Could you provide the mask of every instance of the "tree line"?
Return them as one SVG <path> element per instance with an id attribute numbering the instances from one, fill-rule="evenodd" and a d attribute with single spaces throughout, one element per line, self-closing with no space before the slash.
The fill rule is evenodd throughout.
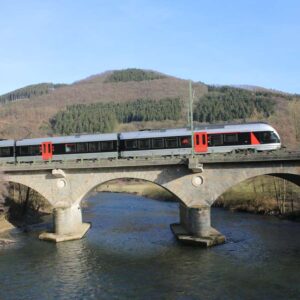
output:
<path id="1" fill-rule="evenodd" d="M 0 103 L 5 103 L 22 99 L 29 99 L 33 97 L 38 96 L 45 94 L 47 94 L 52 91 L 56 89 L 67 85 L 63 84 L 43 83 L 40 84 L 32 85 L 31 85 L 21 88 L 9 93 L 3 94 L 5 95 L 0 96 Z"/>
<path id="2" fill-rule="evenodd" d="M 182 119 L 186 117 L 184 113 L 184 104 L 182 100 L 178 98 L 166 98 L 157 101 L 149 99 L 139 99 L 135 101 L 122 103 L 96 103 L 87 105 L 79 104 L 69 106 L 63 111 L 58 112 L 50 121 L 53 132 L 59 134 L 64 134 L 106 132 L 113 132 L 117 124 L 123 123 L 153 121 L 176 120 Z M 219 89 L 215 88 L 196 101 L 194 107 L 194 120 L 202 123 L 227 122 L 237 120 L 242 120 L 250 118 L 257 113 L 261 114 L 265 118 L 269 117 L 274 111 L 275 104 L 274 100 L 267 95 L 250 91 L 228 87 Z"/>
<path id="3" fill-rule="evenodd" d="M 107 77 L 106 82 L 119 82 L 138 81 L 151 80 L 165 78 L 166 76 L 153 71 L 146 71 L 141 69 L 129 68 L 131 69 L 119 70 L 115 71 Z"/>
<path id="4" fill-rule="evenodd" d="M 259 92 L 253 92 L 241 89 L 226 87 L 217 88 L 210 88 L 209 93 L 200 98 L 196 104 L 194 110 L 194 119 L 195 121 L 212 123 L 222 121 L 230 121 L 249 118 L 256 113 L 260 113 L 266 118 L 274 113 L 275 102 L 269 95 Z"/>
<path id="5" fill-rule="evenodd" d="M 128 123 L 138 121 L 152 121 L 175 120 L 179 120 L 181 116 L 182 104 L 179 98 L 166 98 L 158 101 L 154 100 L 149 100 L 140 99 L 133 102 L 119 103 L 98 103 L 87 105 L 80 104 L 68 106 L 65 111 L 61 111 L 56 114 L 50 122 L 53 130 L 56 133 L 62 134 L 83 133 L 106 132 L 112 132 L 118 123 Z"/>

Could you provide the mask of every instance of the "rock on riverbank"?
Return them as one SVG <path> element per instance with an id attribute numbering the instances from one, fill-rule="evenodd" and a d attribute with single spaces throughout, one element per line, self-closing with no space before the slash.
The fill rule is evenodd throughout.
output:
<path id="1" fill-rule="evenodd" d="M 3 246 L 14 243 L 16 242 L 10 238 L 9 237 L 7 234 L 7 231 L 11 229 L 15 228 L 11 223 L 6 220 L 5 216 L 0 216 L 0 247 Z"/>
<path id="2" fill-rule="evenodd" d="M 6 220 L 5 216 L 0 216 L 0 233 L 4 232 L 11 229 L 15 228 L 11 223 Z"/>

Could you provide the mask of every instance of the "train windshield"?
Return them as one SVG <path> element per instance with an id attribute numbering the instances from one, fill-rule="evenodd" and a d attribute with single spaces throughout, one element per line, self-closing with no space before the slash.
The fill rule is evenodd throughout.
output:
<path id="1" fill-rule="evenodd" d="M 280 143 L 280 140 L 279 135 L 272 131 L 263 131 L 261 132 L 254 132 L 254 133 L 256 137 L 259 141 L 261 144 L 274 143 Z"/>

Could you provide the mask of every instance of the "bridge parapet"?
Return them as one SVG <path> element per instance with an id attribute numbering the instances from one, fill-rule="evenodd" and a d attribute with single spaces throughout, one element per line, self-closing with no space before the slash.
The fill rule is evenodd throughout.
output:
<path id="1" fill-rule="evenodd" d="M 90 169 L 95 168 L 123 168 L 151 166 L 185 165 L 188 165 L 190 169 L 200 169 L 205 164 L 223 164 L 244 163 L 273 162 L 300 161 L 300 151 L 285 151 L 279 150 L 277 151 L 267 152 L 249 153 L 245 152 L 239 153 L 221 153 L 205 154 L 189 156 L 168 156 L 162 157 L 154 156 L 145 158 L 141 157 L 124 159 L 125 158 L 117 159 L 78 160 L 50 161 L 38 161 L 19 163 L 10 163 L 0 162 L 0 169 L 6 172 L 33 170 L 71 169 L 82 169 L 86 168 Z"/>

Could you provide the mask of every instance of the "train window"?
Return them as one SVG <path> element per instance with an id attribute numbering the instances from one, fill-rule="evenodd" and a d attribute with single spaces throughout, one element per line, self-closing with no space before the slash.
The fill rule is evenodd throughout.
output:
<path id="1" fill-rule="evenodd" d="M 34 155 L 39 155 L 41 154 L 40 147 L 39 145 L 34 145 L 27 147 L 29 148 L 28 151 L 29 153 L 27 154 Z"/>
<path id="2" fill-rule="evenodd" d="M 139 149 L 149 149 L 150 147 L 150 139 L 142 139 L 138 141 L 139 147 Z"/>
<path id="3" fill-rule="evenodd" d="M 54 144 L 52 145 L 54 149 L 53 150 L 53 154 L 56 155 L 61 154 L 65 154 L 65 144 Z"/>
<path id="4" fill-rule="evenodd" d="M 11 148 L 9 147 L 3 147 L 1 148 L 0 149 L 0 157 L 7 157 L 11 156 Z"/>
<path id="5" fill-rule="evenodd" d="M 280 143 L 280 139 L 278 135 L 279 134 L 274 133 L 276 132 L 271 132 L 270 134 L 270 138 L 272 143 Z"/>
<path id="6" fill-rule="evenodd" d="M 86 143 L 78 143 L 77 146 L 77 153 L 85 153 L 87 152 L 87 148 L 88 144 Z"/>
<path id="7" fill-rule="evenodd" d="M 125 149 L 128 150 L 133 150 L 137 149 L 137 140 L 125 140 Z"/>
<path id="8" fill-rule="evenodd" d="M 261 144 L 274 143 L 278 143 L 280 142 L 278 136 L 274 133 L 276 132 L 267 131 L 263 131 L 265 132 L 254 132 L 254 133 L 256 137 L 259 141 Z"/>
<path id="9" fill-rule="evenodd" d="M 225 132 L 224 137 L 224 144 L 227 145 L 236 145 L 238 142 L 238 134 L 236 133 L 230 134 L 232 133 L 228 133 L 226 134 Z"/>
<path id="10" fill-rule="evenodd" d="M 29 147 L 27 146 L 21 146 L 20 149 L 20 155 L 29 155 Z"/>
<path id="11" fill-rule="evenodd" d="M 98 142 L 91 142 L 89 143 L 88 144 L 89 152 L 96 152 L 100 151 L 100 143 Z"/>
<path id="12" fill-rule="evenodd" d="M 76 145 L 74 144 L 65 144 L 65 152 L 68 153 L 75 153 L 76 151 Z"/>
<path id="13" fill-rule="evenodd" d="M 191 137 L 189 136 L 185 136 L 187 137 L 181 137 L 180 140 L 180 147 L 184 148 L 187 147 L 185 148 L 191 147 Z"/>
<path id="14" fill-rule="evenodd" d="M 244 133 L 239 133 L 238 136 L 238 144 L 240 145 L 244 145 L 251 144 L 251 140 L 250 133 L 248 132 L 242 132 Z"/>
<path id="15" fill-rule="evenodd" d="M 223 144 L 223 135 L 221 134 L 211 134 L 210 137 L 210 146 L 222 146 Z"/>
<path id="16" fill-rule="evenodd" d="M 202 145 L 206 145 L 206 137 L 204 133 L 202 136 Z"/>
<path id="17" fill-rule="evenodd" d="M 165 139 L 166 148 L 177 148 L 178 146 L 178 142 L 176 137 L 170 137 Z"/>
<path id="18" fill-rule="evenodd" d="M 199 145 L 200 143 L 199 134 L 196 134 L 196 145 Z"/>
<path id="19" fill-rule="evenodd" d="M 164 143 L 163 138 L 156 138 L 152 139 L 152 148 L 155 149 L 160 149 L 164 148 Z"/>
<path id="20" fill-rule="evenodd" d="M 103 152 L 108 151 L 112 151 L 114 147 L 113 146 L 113 141 L 102 141 L 101 144 L 101 149 Z"/>

